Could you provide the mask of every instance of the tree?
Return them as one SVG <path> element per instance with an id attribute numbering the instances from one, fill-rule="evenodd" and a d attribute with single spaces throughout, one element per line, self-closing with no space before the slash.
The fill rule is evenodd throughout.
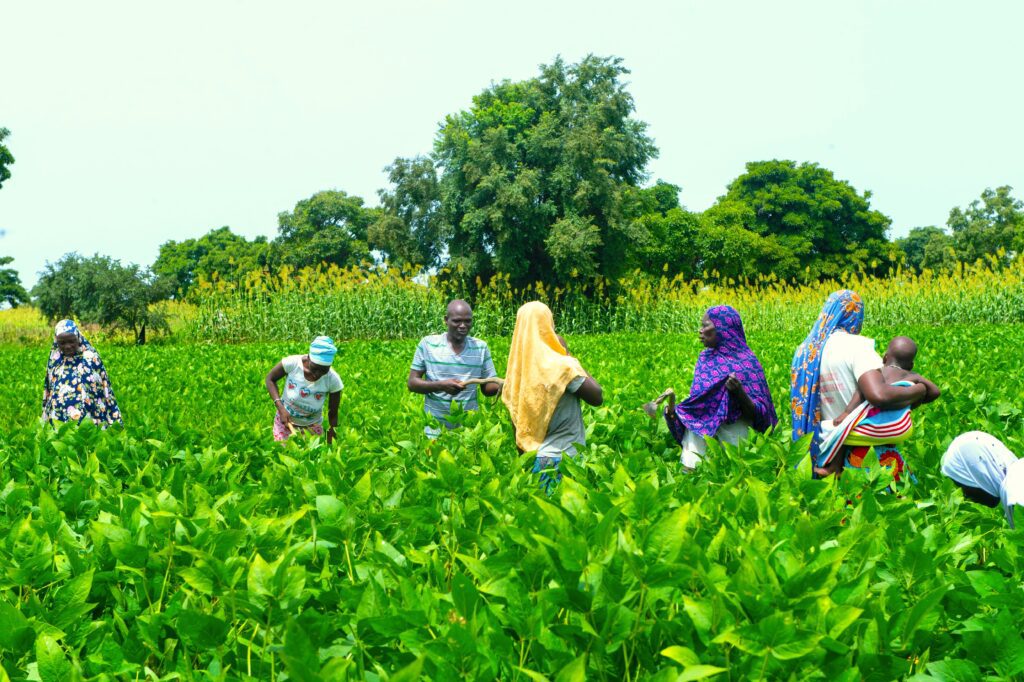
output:
<path id="1" fill-rule="evenodd" d="M 542 68 L 539 76 L 528 81 L 495 84 L 474 98 L 471 109 L 447 117 L 434 143 L 434 160 L 440 171 L 440 212 L 451 266 L 461 266 L 470 280 L 478 276 L 487 281 L 496 271 L 508 274 L 513 287 L 537 281 L 565 280 L 574 272 L 615 277 L 624 271 L 631 219 L 623 213 L 623 194 L 644 180 L 646 163 L 658 153 L 642 122 L 633 118 L 634 102 L 621 80 L 628 72 L 619 59 L 589 56 L 577 64 L 567 65 L 560 59 Z"/>
<path id="2" fill-rule="evenodd" d="M 11 268 L 6 268 L 0 267 L 0 301 L 8 305 L 13 308 L 30 301 L 28 294 L 22 285 L 17 271 Z M 10 265 L 14 259 L 8 256 L 6 257 L 0 257 L 0 266 Z"/>
<path id="3" fill-rule="evenodd" d="M 737 226 L 764 237 L 774 237 L 783 250 L 801 257 L 811 278 L 834 277 L 849 271 L 883 272 L 888 266 L 890 250 L 886 235 L 891 220 L 869 206 L 870 192 L 858 193 L 848 182 L 835 179 L 832 172 L 813 163 L 797 164 L 793 161 L 773 160 L 747 163 L 746 172 L 728 185 L 727 192 L 706 212 L 716 223 Z"/>
<path id="4" fill-rule="evenodd" d="M 0 127 L 0 187 L 2 187 L 3 183 L 11 177 L 11 173 L 8 167 L 14 163 L 15 159 L 7 147 L 1 143 L 10 135 L 10 131 L 6 128 Z"/>
<path id="5" fill-rule="evenodd" d="M 48 263 L 39 281 L 32 291 L 32 295 L 42 314 L 53 322 L 63 318 L 75 318 L 88 323 L 97 323 L 108 328 L 131 330 L 138 345 L 145 343 L 147 329 L 169 331 L 165 318 L 157 311 L 150 308 L 151 304 L 167 298 L 173 285 L 173 280 L 159 278 L 151 272 L 133 264 L 123 265 L 117 260 L 97 254 L 88 259 L 71 252 L 56 263 Z"/>
<path id="6" fill-rule="evenodd" d="M 173 280 L 174 292 L 183 297 L 187 295 L 200 276 L 211 281 L 215 275 L 220 279 L 238 283 L 251 271 L 264 269 L 267 265 L 270 246 L 265 237 L 261 236 L 250 242 L 243 236 L 232 233 L 229 227 L 224 226 L 213 230 L 197 239 L 187 239 L 180 242 L 172 240 L 161 245 L 158 256 L 152 267 L 153 273 Z"/>
<path id="7" fill-rule="evenodd" d="M 324 263 L 335 264 L 343 267 L 357 265 L 372 260 L 367 239 L 368 226 L 377 218 L 378 210 L 365 208 L 361 197 L 351 196 L 342 191 L 323 191 L 298 202 L 292 212 L 279 213 L 279 236 L 274 240 L 270 255 L 271 265 L 277 266 L 286 264 L 295 267 L 314 266 Z"/>
<path id="8" fill-rule="evenodd" d="M 988 188 L 983 191 L 980 200 L 974 200 L 965 210 L 955 206 L 951 211 L 947 223 L 948 227 L 952 230 L 956 253 L 961 260 L 971 262 L 1003 249 L 1008 260 L 1024 250 L 1024 202 L 1011 196 L 1012 186 L 1001 186 L 994 190 Z"/>
<path id="9" fill-rule="evenodd" d="M 393 190 L 379 190 L 381 211 L 368 230 L 368 237 L 371 248 L 379 251 L 386 260 L 402 265 L 438 266 L 445 251 L 446 237 L 439 212 L 440 200 L 440 187 L 434 163 L 430 158 L 420 156 L 411 159 L 397 158 L 386 170 Z"/>
<path id="10" fill-rule="evenodd" d="M 911 269 L 918 272 L 927 267 L 934 269 L 934 259 L 936 255 L 943 253 L 947 247 L 952 247 L 952 239 L 943 229 L 935 226 L 927 226 L 912 228 L 907 236 L 896 240 L 896 244 L 904 254 L 906 266 Z"/>

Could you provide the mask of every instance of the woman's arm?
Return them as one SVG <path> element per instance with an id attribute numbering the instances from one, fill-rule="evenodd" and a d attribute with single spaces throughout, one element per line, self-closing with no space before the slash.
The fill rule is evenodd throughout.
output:
<path id="1" fill-rule="evenodd" d="M 910 406 L 920 401 L 925 395 L 927 390 L 925 384 L 917 383 L 910 387 L 894 386 L 887 384 L 884 380 L 880 370 L 871 370 L 864 373 L 858 380 L 857 385 L 864 398 L 874 406 L 884 410 L 900 408 Z"/>
<path id="2" fill-rule="evenodd" d="M 286 426 L 290 423 L 290 415 L 284 407 L 283 401 L 281 400 L 277 383 L 279 381 L 287 375 L 281 362 L 278 362 L 265 377 L 265 386 L 275 405 L 277 413 L 282 423 Z"/>
<path id="3" fill-rule="evenodd" d="M 924 385 L 926 389 L 925 395 L 918 404 L 924 404 L 932 402 L 939 398 L 941 394 L 941 391 L 935 383 L 924 377 L 918 374 L 914 374 L 911 378 L 912 381 Z"/>
<path id="4" fill-rule="evenodd" d="M 576 392 L 576 396 L 585 402 L 596 407 L 602 405 L 603 401 L 603 391 L 601 386 L 592 377 L 588 375 L 580 386 Z"/>
<path id="5" fill-rule="evenodd" d="M 327 442 L 329 445 L 333 442 L 336 436 L 336 429 L 338 422 L 338 413 L 340 401 L 341 391 L 337 391 L 329 394 L 328 399 L 328 419 Z"/>
<path id="6" fill-rule="evenodd" d="M 584 368 L 585 377 L 584 381 L 580 386 L 575 395 L 586 403 L 596 407 L 603 404 L 603 390 L 599 383 L 595 381 L 588 371 Z M 555 334 L 565 350 L 567 356 L 572 357 L 565 340 L 562 336 Z"/>
<path id="7" fill-rule="evenodd" d="M 758 411 L 756 406 L 745 390 L 741 382 L 733 375 L 729 375 L 726 381 L 726 388 L 730 393 L 737 400 L 742 416 L 752 423 L 758 422 Z"/>

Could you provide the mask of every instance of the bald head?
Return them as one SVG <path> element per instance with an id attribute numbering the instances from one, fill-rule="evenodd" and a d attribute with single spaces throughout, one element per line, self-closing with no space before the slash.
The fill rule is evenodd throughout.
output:
<path id="1" fill-rule="evenodd" d="M 905 370 L 909 371 L 913 369 L 915 359 L 917 351 L 917 345 L 911 338 L 904 336 L 897 336 L 892 339 L 887 347 L 885 361 L 888 364 L 894 364 Z"/>
<path id="2" fill-rule="evenodd" d="M 454 347 L 461 348 L 472 326 L 473 320 L 472 309 L 466 301 L 458 299 L 451 301 L 448 305 L 444 319 L 447 327 L 447 334 L 449 341 Z"/>
<path id="3" fill-rule="evenodd" d="M 472 315 L 472 310 L 469 304 L 465 300 L 457 299 L 451 301 L 448 305 L 446 311 L 446 319 L 455 316 L 459 316 Z"/>

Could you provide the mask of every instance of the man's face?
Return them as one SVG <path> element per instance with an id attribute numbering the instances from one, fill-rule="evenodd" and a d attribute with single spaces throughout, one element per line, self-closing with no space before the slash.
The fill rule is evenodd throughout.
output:
<path id="1" fill-rule="evenodd" d="M 56 342 L 59 350 L 64 357 L 72 357 L 78 354 L 80 349 L 79 342 L 77 336 L 73 333 L 61 333 L 56 336 Z"/>
<path id="2" fill-rule="evenodd" d="M 462 341 L 467 337 L 471 329 L 473 321 L 472 311 L 465 308 L 458 308 L 448 312 L 445 317 L 445 321 L 449 338 L 454 341 Z"/>

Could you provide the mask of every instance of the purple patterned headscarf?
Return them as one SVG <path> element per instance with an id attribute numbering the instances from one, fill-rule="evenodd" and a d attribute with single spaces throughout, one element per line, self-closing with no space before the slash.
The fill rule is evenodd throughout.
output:
<path id="1" fill-rule="evenodd" d="M 763 432 L 775 425 L 778 420 L 762 366 L 747 344 L 739 312 L 730 306 L 714 306 L 705 313 L 715 326 L 718 343 L 714 348 L 707 348 L 700 353 L 694 371 L 694 377 L 688 398 L 675 406 L 675 415 L 686 429 L 700 435 L 713 436 L 722 424 L 736 422 L 741 416 L 739 402 L 731 397 L 725 385 L 729 375 L 735 375 L 755 406 L 754 429 Z"/>

